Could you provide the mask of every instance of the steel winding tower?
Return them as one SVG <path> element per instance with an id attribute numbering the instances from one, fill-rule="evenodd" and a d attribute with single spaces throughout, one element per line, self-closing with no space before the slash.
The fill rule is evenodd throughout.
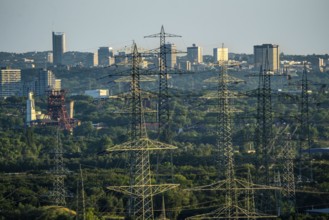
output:
<path id="1" fill-rule="evenodd" d="M 310 151 L 311 145 L 309 126 L 309 90 L 308 85 L 307 70 L 306 65 L 304 62 L 304 67 L 302 75 L 301 86 L 301 91 L 300 114 L 300 123 L 299 138 L 298 161 L 298 173 L 297 182 L 299 183 L 303 181 L 303 169 L 307 172 L 304 176 L 307 176 L 306 181 L 313 181 L 313 177 L 311 159 Z M 309 151 L 308 152 L 307 156 L 303 156 L 303 151 L 305 150 Z"/>
<path id="2" fill-rule="evenodd" d="M 132 112 L 131 116 L 130 139 L 128 142 L 107 149 L 107 152 L 111 152 L 120 151 L 129 153 L 130 179 L 128 186 L 109 186 L 108 189 L 124 193 L 130 196 L 128 203 L 128 218 L 140 220 L 154 219 L 153 210 L 153 196 L 178 186 L 177 184 L 152 184 L 151 180 L 150 159 L 150 151 L 172 149 L 176 149 L 176 147 L 148 139 L 145 126 L 140 86 L 140 72 L 139 68 L 140 60 L 140 55 L 138 52 L 136 44 L 134 44 L 133 49 L 132 60 L 131 83 L 131 93 L 132 97 L 131 104 Z"/>
<path id="3" fill-rule="evenodd" d="M 48 110 L 48 114 L 52 120 L 55 120 L 59 127 L 68 131 L 72 131 L 73 127 L 71 123 L 71 120 L 66 110 L 65 101 L 66 90 L 49 90 L 48 93 L 48 100 L 47 98 L 48 103 L 47 110 Z"/>
<path id="4" fill-rule="evenodd" d="M 166 46 L 166 37 L 181 37 L 181 36 L 173 34 L 165 33 L 164 28 L 162 25 L 160 33 L 155 34 L 147 36 L 144 37 L 147 38 L 160 38 L 160 42 L 159 65 L 159 84 L 158 107 L 158 117 L 159 127 L 158 129 L 159 137 L 164 137 L 162 138 L 166 139 L 167 135 L 166 132 L 168 132 L 170 119 L 169 101 L 168 88 L 168 70 L 167 66 L 166 57 L 168 53 L 171 53 Z"/>

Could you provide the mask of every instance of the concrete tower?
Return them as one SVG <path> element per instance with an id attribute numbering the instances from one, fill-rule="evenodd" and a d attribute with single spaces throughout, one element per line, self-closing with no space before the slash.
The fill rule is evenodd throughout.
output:
<path id="1" fill-rule="evenodd" d="M 37 120 L 36 119 L 35 102 L 33 96 L 33 92 L 29 92 L 28 94 L 28 98 L 26 102 L 26 125 L 30 125 L 31 121 Z"/>

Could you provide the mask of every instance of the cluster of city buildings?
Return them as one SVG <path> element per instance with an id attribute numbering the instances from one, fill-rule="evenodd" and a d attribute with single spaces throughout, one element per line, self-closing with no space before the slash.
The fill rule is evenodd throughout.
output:
<path id="1" fill-rule="evenodd" d="M 27 96 L 29 92 L 33 92 L 36 96 L 45 96 L 48 90 L 61 90 L 61 80 L 56 78 L 51 70 L 42 69 L 38 69 L 35 77 L 29 80 L 22 80 L 22 71 L 19 69 L 13 69 L 5 67 L 0 69 L 0 97 L 19 96 Z"/>
<path id="2" fill-rule="evenodd" d="M 0 81 L 0 97 L 6 97 L 16 95 L 26 96 L 30 91 L 37 95 L 44 95 L 46 90 L 52 89 L 61 90 L 61 79 L 56 79 L 54 75 L 49 69 L 58 68 L 66 68 L 73 67 L 90 68 L 105 67 L 113 65 L 128 65 L 128 59 L 126 55 L 127 51 L 114 51 L 112 47 L 100 47 L 95 53 L 75 52 L 66 52 L 66 44 L 65 33 L 59 32 L 52 32 L 52 51 L 42 52 L 27 52 L 25 57 L 20 54 L 0 55 L 0 66 L 6 66 L 1 68 Z M 166 50 L 166 66 L 171 69 L 179 69 L 187 71 L 204 71 L 213 68 L 219 64 L 219 61 L 227 61 L 238 71 L 258 71 L 266 65 L 269 69 L 275 73 L 295 73 L 301 71 L 303 67 L 303 62 L 299 61 L 286 60 L 280 61 L 280 53 L 278 45 L 271 44 L 255 45 L 253 54 L 249 55 L 242 55 L 229 53 L 229 49 L 223 46 L 213 49 L 213 55 L 203 55 L 203 48 L 195 44 L 188 47 L 186 52 L 180 53 L 177 49 L 175 44 L 171 43 L 166 43 L 162 49 Z M 154 67 L 159 65 L 159 57 L 155 53 L 154 56 L 143 57 L 141 64 L 142 68 Z M 38 69 L 38 74 L 33 80 L 27 81 L 21 81 L 21 69 Z M 311 68 L 315 66 L 318 71 L 323 72 L 329 71 L 329 61 L 319 57 L 318 63 L 314 64 L 308 63 Z M 11 68 L 5 67 L 10 66 Z"/>

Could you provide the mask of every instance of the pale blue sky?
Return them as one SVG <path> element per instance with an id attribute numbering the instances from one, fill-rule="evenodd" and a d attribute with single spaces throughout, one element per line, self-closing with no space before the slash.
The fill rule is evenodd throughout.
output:
<path id="1" fill-rule="evenodd" d="M 329 53 L 329 0 L 161 0 L 23 0 L 0 0 L 0 51 L 15 52 L 52 50 L 51 31 L 66 32 L 67 50 L 72 51 L 96 51 L 99 46 L 111 46 L 116 49 L 131 45 L 134 39 L 139 46 L 150 49 L 158 47 L 159 39 L 144 39 L 143 36 L 159 32 L 162 24 L 164 25 L 166 32 L 182 35 L 182 38 L 173 38 L 167 40 L 176 44 L 179 49 L 184 50 L 193 43 L 202 46 L 205 54 L 211 54 L 214 47 L 218 47 L 224 42 L 230 52 L 253 53 L 253 45 L 265 43 L 279 44 L 281 51 L 287 54 L 322 54 Z"/>

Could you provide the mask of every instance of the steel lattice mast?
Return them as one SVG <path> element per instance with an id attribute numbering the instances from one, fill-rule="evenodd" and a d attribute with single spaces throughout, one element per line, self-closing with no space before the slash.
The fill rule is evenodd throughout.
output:
<path id="1" fill-rule="evenodd" d="M 259 83 L 257 91 L 257 115 L 256 119 L 257 121 L 255 133 L 255 139 L 256 161 L 255 163 L 256 167 L 256 181 L 258 184 L 271 185 L 270 174 L 270 166 L 274 163 L 274 159 L 273 155 L 274 151 L 272 141 L 273 137 L 272 132 L 272 126 L 273 122 L 272 117 L 272 110 L 271 87 L 271 77 L 274 73 L 270 70 L 269 59 L 269 50 L 267 47 L 265 55 L 265 65 L 261 67 L 259 74 Z M 270 199 L 271 197 L 268 191 L 258 193 L 258 199 L 259 201 L 258 206 L 262 211 L 267 212 L 271 212 L 271 210 L 274 210 L 274 202 Z"/>
<path id="2" fill-rule="evenodd" d="M 66 194 L 65 185 L 64 181 L 66 176 L 65 173 L 63 156 L 63 152 L 62 145 L 59 132 L 59 128 L 57 128 L 56 143 L 54 151 L 54 156 L 53 161 L 54 161 L 53 180 L 53 189 L 51 192 L 50 197 L 52 198 L 52 202 L 54 205 L 61 206 L 65 206 L 66 204 L 66 199 L 65 201 Z"/>
<path id="3" fill-rule="evenodd" d="M 310 151 L 311 144 L 309 126 L 309 100 L 307 71 L 306 64 L 304 64 L 304 67 L 302 75 L 301 86 L 301 91 L 300 114 L 300 123 L 299 138 L 298 161 L 298 172 L 297 182 L 299 183 L 303 181 L 303 165 L 307 170 L 307 174 L 304 174 L 305 175 L 307 176 L 307 181 L 312 181 L 313 179 Z M 303 156 L 303 150 L 308 150 L 308 154 L 307 156 Z"/>
<path id="4" fill-rule="evenodd" d="M 166 37 L 181 37 L 181 36 L 173 34 L 165 33 L 164 27 L 162 25 L 160 33 L 155 34 L 147 36 L 144 37 L 147 38 L 160 38 L 160 42 L 159 65 L 159 84 L 158 107 L 158 117 L 159 127 L 158 129 L 159 137 L 163 136 L 166 140 L 167 133 L 169 128 L 170 116 L 169 102 L 168 89 L 168 71 L 166 59 L 167 55 L 173 51 L 168 51 L 168 48 L 166 46 Z"/>
<path id="5" fill-rule="evenodd" d="M 129 218 L 139 220 L 154 219 L 153 212 L 153 196 L 178 186 L 177 184 L 151 184 L 150 155 L 150 151 L 159 150 L 175 149 L 176 147 L 158 142 L 148 139 L 146 131 L 145 124 L 143 117 L 143 111 L 140 84 L 140 72 L 139 68 L 140 60 L 140 55 L 138 52 L 136 44 L 134 44 L 133 49 L 132 60 L 131 83 L 131 94 L 132 98 L 131 103 L 132 112 L 130 133 L 131 131 L 130 140 L 127 142 L 107 149 L 108 152 L 120 151 L 129 153 L 130 179 L 129 186 L 110 186 L 108 189 L 124 193 L 130 196 L 129 201 L 127 214 Z"/>
<path id="6" fill-rule="evenodd" d="M 261 175 L 265 178 L 259 181 L 264 184 L 269 185 L 270 179 L 269 169 L 271 153 L 270 144 L 272 136 L 272 113 L 271 90 L 271 72 L 269 68 L 268 53 L 268 48 L 266 51 L 266 60 L 265 65 L 261 70 L 259 74 L 259 84 L 257 92 L 257 119 L 256 136 L 256 140 L 255 147 L 257 156 L 256 161 L 256 167 L 258 172 L 261 172 Z"/>
<path id="7" fill-rule="evenodd" d="M 283 194 L 283 198 L 288 200 L 291 204 L 293 209 L 295 208 L 295 185 L 294 168 L 295 150 L 291 142 L 291 134 L 287 133 L 286 136 L 285 141 L 285 145 L 283 149 L 283 160 L 284 158 L 283 165 L 282 185 L 283 189 L 282 194 Z"/>
<path id="8" fill-rule="evenodd" d="M 246 219 L 269 218 L 274 218 L 275 216 L 264 215 L 256 212 L 254 203 L 253 192 L 257 189 L 270 189 L 270 187 L 252 184 L 250 174 L 248 174 L 248 181 L 243 180 L 239 180 L 235 177 L 233 148 L 232 139 L 232 128 L 231 115 L 232 109 L 230 105 L 230 99 L 234 98 L 234 94 L 228 90 L 228 83 L 235 82 L 234 78 L 228 76 L 227 71 L 227 63 L 224 61 L 220 61 L 221 66 L 221 70 L 218 76 L 218 91 L 217 96 L 218 100 L 218 133 L 218 142 L 217 140 L 219 154 L 223 154 L 223 156 L 219 155 L 219 166 L 224 165 L 224 169 L 220 169 L 218 170 L 219 178 L 223 175 L 220 173 L 224 170 L 225 176 L 224 174 L 225 179 L 210 185 L 198 187 L 191 190 L 196 191 L 206 191 L 210 190 L 225 191 L 225 204 L 212 212 L 198 215 L 187 218 L 188 219 Z M 244 198 L 240 198 L 240 197 L 243 193 Z M 235 80 L 239 82 L 240 80 Z"/>

